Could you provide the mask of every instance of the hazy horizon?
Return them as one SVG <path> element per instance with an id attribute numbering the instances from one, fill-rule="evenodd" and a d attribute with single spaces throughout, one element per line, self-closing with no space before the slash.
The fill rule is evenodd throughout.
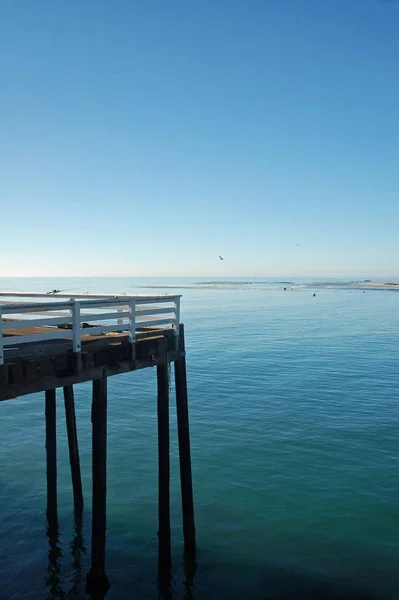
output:
<path id="1" fill-rule="evenodd" d="M 198 275 L 192 274 L 188 275 L 59 275 L 55 274 L 47 275 L 26 275 L 20 276 L 16 275 L 10 276 L 4 276 L 0 274 L 0 280 L 15 279 L 19 280 L 26 279 L 56 279 L 60 280 L 65 279 L 150 279 L 171 279 L 175 280 L 182 279 L 196 279 L 201 280 L 208 279 L 221 280 L 226 279 L 239 280 L 246 279 L 251 280 L 262 279 L 279 281 L 277 280 L 300 279 L 298 280 L 315 278 L 326 279 L 330 278 L 343 279 L 365 279 L 382 280 L 390 278 L 399 280 L 399 274 L 390 273 L 384 274 L 362 273 L 315 273 L 304 274 L 287 273 L 265 274 L 249 274 L 216 275 L 212 274 Z"/>

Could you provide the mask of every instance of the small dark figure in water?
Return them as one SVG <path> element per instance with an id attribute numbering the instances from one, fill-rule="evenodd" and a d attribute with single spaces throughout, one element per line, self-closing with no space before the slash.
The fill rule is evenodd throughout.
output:
<path id="1" fill-rule="evenodd" d="M 286 289 L 288 288 L 284 287 L 284 291 L 288 290 Z"/>
<path id="2" fill-rule="evenodd" d="M 316 297 L 316 295 L 317 294 L 313 293 L 313 297 Z"/>

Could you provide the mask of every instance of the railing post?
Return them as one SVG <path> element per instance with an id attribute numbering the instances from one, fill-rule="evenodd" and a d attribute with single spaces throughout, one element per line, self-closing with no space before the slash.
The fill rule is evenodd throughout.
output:
<path id="1" fill-rule="evenodd" d="M 174 321 L 175 343 L 175 349 L 178 350 L 179 348 L 179 338 L 180 316 L 180 297 L 175 297 L 174 302 Z"/>
<path id="2" fill-rule="evenodd" d="M 0 365 L 4 364 L 4 357 L 3 338 L 3 331 L 2 318 L 2 314 L 1 305 L 0 308 Z"/>
<path id="3" fill-rule="evenodd" d="M 122 318 L 118 318 L 117 320 L 117 324 L 119 325 L 123 325 L 123 320 Z M 123 308 L 119 308 L 118 307 L 117 312 L 123 312 Z"/>
<path id="4" fill-rule="evenodd" d="M 175 331 L 175 335 L 179 335 L 180 315 L 180 297 L 175 297 L 174 303 L 175 323 L 174 327 Z"/>
<path id="5" fill-rule="evenodd" d="M 134 299 L 129 301 L 129 340 L 131 344 L 132 352 L 132 360 L 135 360 L 135 350 L 136 328 L 136 300 Z"/>
<path id="6" fill-rule="evenodd" d="M 73 352 L 77 355 L 76 359 L 77 370 L 80 371 L 81 365 L 81 333 L 80 310 L 80 302 L 75 299 L 72 302 L 71 313 L 72 311 L 72 336 Z"/>

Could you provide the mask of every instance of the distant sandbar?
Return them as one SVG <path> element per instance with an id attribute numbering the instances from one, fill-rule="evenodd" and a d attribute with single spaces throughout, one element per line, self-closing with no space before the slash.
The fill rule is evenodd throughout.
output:
<path id="1" fill-rule="evenodd" d="M 390 281 L 379 281 L 375 282 L 371 281 L 365 281 L 361 282 L 356 282 L 355 285 L 365 287 L 363 286 L 372 287 L 390 287 L 399 286 L 399 281 L 394 282 Z"/>

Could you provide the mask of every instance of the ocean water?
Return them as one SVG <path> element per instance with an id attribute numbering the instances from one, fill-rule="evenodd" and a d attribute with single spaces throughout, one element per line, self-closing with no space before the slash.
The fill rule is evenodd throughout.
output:
<path id="1" fill-rule="evenodd" d="M 199 286 L 196 279 L 167 280 L 134 279 L 2 280 L 0 290 L 61 290 L 122 293 L 182 293 L 182 316 L 186 332 L 192 458 L 198 552 L 195 564 L 184 565 L 175 414 L 171 400 L 171 498 L 173 571 L 172 598 L 281 600 L 306 599 L 346 599 L 393 600 L 399 598 L 399 367 L 399 294 L 384 290 L 362 290 L 351 285 L 307 287 L 306 282 L 277 283 L 258 279 L 249 284 L 220 282 Z M 60 598 L 86 598 L 83 579 L 90 566 L 91 483 L 90 386 L 82 383 L 75 392 L 85 503 L 82 530 L 75 528 L 62 395 L 57 403 L 59 536 L 55 540 L 47 535 L 43 395 L 28 396 L 0 403 L 0 495 L 1 517 L 0 556 L 0 600 Z M 150 369 L 115 377 L 109 380 L 107 570 L 111 585 L 108 600 L 128 598 L 150 599 L 159 597 L 157 578 L 157 487 L 156 370 Z"/>

